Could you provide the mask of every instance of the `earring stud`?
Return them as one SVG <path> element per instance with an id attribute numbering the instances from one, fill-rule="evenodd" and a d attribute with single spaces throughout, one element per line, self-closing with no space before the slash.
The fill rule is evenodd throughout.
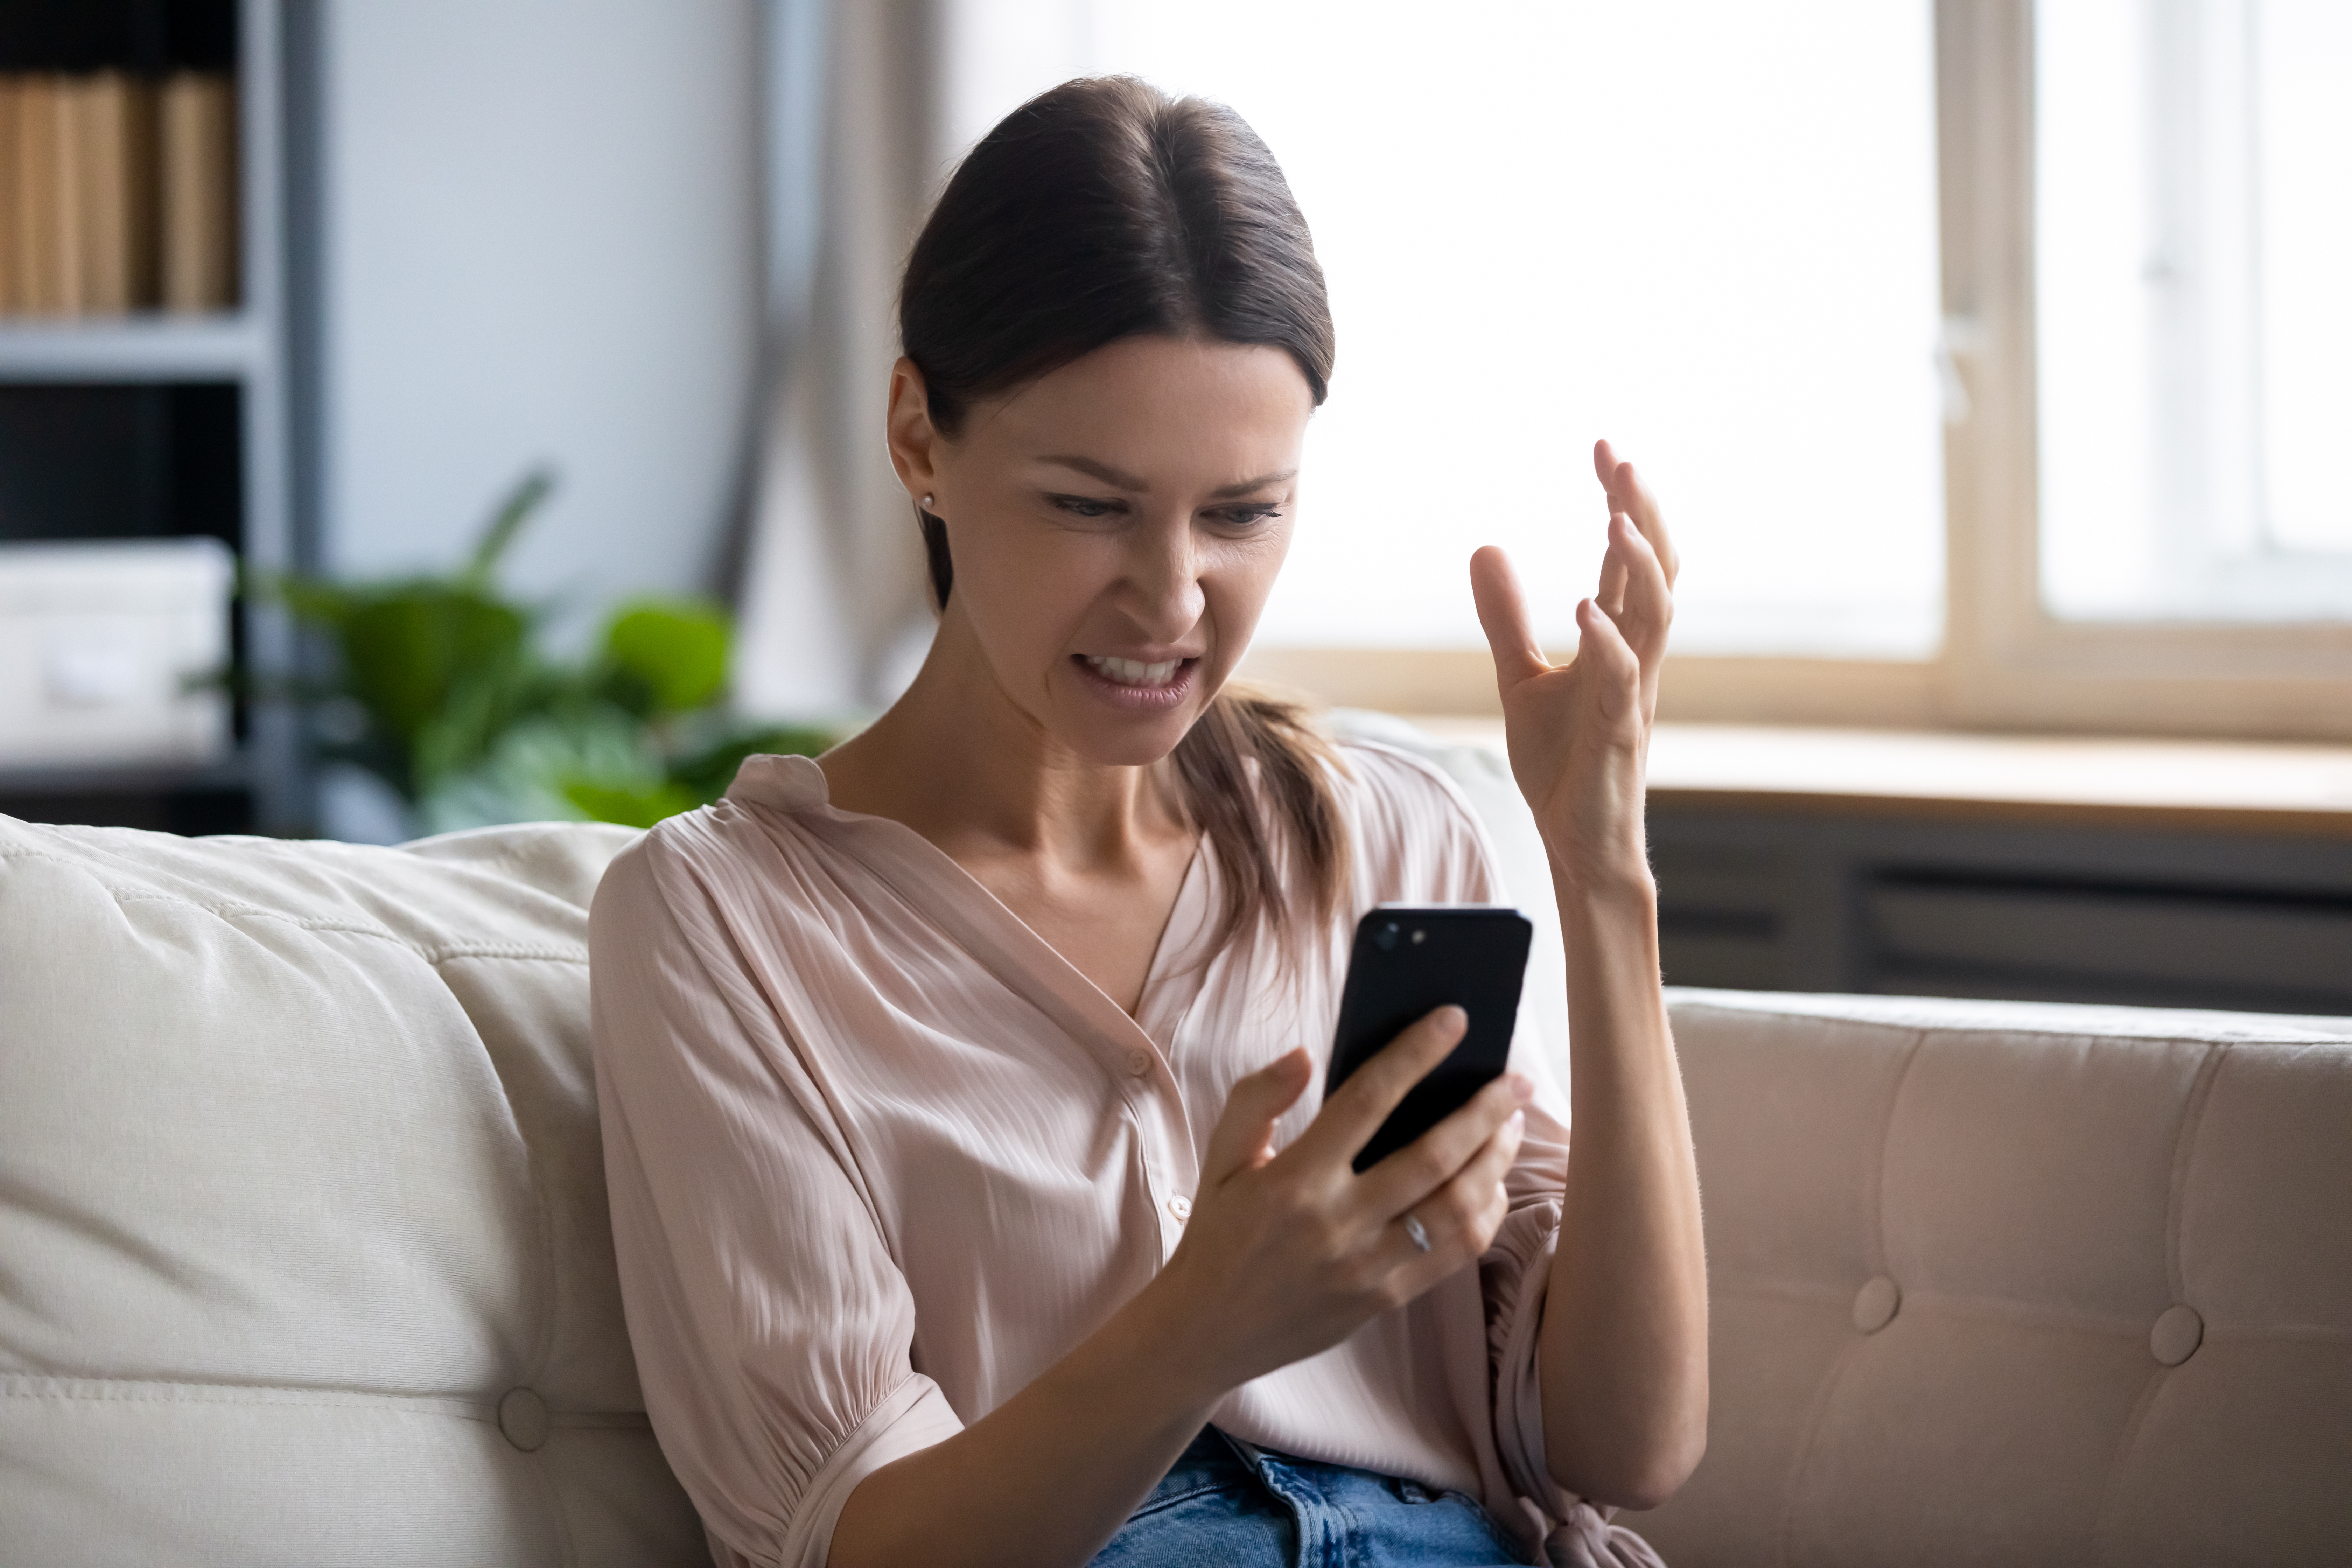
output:
<path id="1" fill-rule="evenodd" d="M 929 494 L 926 494 L 921 498 L 920 508 L 926 511 L 931 511 L 935 510 L 935 498 Z"/>

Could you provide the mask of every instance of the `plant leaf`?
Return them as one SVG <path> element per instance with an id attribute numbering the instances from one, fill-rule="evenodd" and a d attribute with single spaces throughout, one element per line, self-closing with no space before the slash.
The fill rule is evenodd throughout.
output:
<path id="1" fill-rule="evenodd" d="M 624 606 L 607 626 L 604 642 L 610 674 L 609 696 L 619 705 L 645 716 L 688 712 L 716 701 L 724 691 L 731 642 L 730 624 L 723 610 L 694 601 L 647 601 Z"/>
<path id="2" fill-rule="evenodd" d="M 460 583 L 478 590 L 487 588 L 499 563 L 525 522 L 537 511 L 555 488 L 555 478 L 552 469 L 543 467 L 528 471 L 509 490 L 495 509 L 467 563 L 459 575 Z"/>
<path id="3" fill-rule="evenodd" d="M 528 633 L 527 618 L 515 607 L 475 592 L 424 582 L 374 592 L 353 605 L 336 629 L 349 688 L 378 724 L 409 742 L 445 709 L 462 679 L 479 679 L 488 673 L 509 676 L 521 661 Z"/>
<path id="4" fill-rule="evenodd" d="M 578 779 L 564 785 L 564 796 L 590 819 L 647 829 L 663 820 L 706 804 L 691 791 L 671 781 L 646 787 L 619 787 Z"/>

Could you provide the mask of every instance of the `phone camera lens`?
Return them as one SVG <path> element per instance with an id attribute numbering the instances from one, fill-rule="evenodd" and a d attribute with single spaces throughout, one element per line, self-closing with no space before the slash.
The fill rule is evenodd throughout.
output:
<path id="1" fill-rule="evenodd" d="M 1373 944 L 1383 952 L 1391 951 L 1397 946 L 1400 935 L 1400 926 L 1392 921 L 1382 924 L 1373 934 Z"/>
<path id="2" fill-rule="evenodd" d="M 1412 931 L 1411 940 L 1413 944 L 1419 945 L 1424 942 L 1426 935 L 1425 930 L 1416 928 Z"/>

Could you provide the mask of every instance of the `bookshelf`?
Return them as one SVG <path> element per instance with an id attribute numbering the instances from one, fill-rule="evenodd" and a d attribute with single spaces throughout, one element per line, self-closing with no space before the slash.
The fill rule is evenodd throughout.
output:
<path id="1" fill-rule="evenodd" d="M 125 311 L 0 315 L 0 540 L 209 536 L 222 540 L 247 570 L 271 573 L 311 563 L 297 518 L 292 384 L 302 369 L 292 348 L 287 118 L 289 36 L 310 26 L 302 0 L 10 0 L 0 15 L 0 71 L 87 78 L 101 71 L 159 82 L 183 66 L 229 74 L 235 89 L 234 300 L 223 309 L 165 310 L 166 285 L 151 277 L 144 303 Z M 204 765 L 0 770 L 0 812 L 30 819 L 201 832 L 299 830 L 309 818 L 299 727 L 280 708 L 238 704 L 232 754 Z M 231 636 L 239 671 L 267 678 L 291 668 L 294 639 L 281 615 L 240 601 Z"/>
<path id="2" fill-rule="evenodd" d="M 275 347 L 264 324 L 247 310 L 214 317 L 157 317 L 68 321 L 0 318 L 0 380 L 11 384 L 51 383 L 236 381 L 266 368 Z"/>

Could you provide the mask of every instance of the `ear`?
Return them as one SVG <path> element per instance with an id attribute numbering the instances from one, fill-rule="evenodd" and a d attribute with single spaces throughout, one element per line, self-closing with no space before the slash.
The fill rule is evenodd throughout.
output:
<path id="1" fill-rule="evenodd" d="M 911 500 L 935 494 L 938 479 L 936 458 L 940 437 L 929 416 L 927 386 L 921 373 L 911 359 L 901 356 L 892 367 L 886 432 L 892 464 Z"/>

